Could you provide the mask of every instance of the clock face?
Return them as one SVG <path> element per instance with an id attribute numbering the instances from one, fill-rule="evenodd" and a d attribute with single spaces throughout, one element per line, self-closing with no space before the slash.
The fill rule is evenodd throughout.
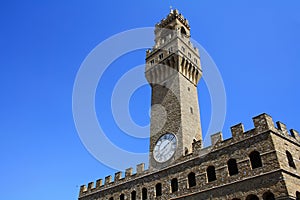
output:
<path id="1" fill-rule="evenodd" d="M 155 145 L 153 153 L 154 159 L 158 162 L 162 163 L 168 160 L 174 155 L 177 145 L 177 139 L 175 135 L 171 133 L 166 133 L 159 138 Z"/>

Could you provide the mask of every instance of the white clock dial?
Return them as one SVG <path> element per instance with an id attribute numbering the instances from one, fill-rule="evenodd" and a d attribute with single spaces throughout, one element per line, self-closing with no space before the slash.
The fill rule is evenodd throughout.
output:
<path id="1" fill-rule="evenodd" d="M 177 145 L 177 140 L 175 135 L 171 133 L 166 133 L 159 138 L 155 145 L 153 152 L 154 159 L 158 162 L 162 163 L 167 161 L 168 160 L 174 155 Z"/>

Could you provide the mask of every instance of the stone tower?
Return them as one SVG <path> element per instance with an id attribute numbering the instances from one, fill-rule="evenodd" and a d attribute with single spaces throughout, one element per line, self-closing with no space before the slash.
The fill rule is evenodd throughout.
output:
<path id="1" fill-rule="evenodd" d="M 253 128 L 245 131 L 242 122 L 230 128 L 232 137 L 224 140 L 221 132 L 211 135 L 211 146 L 202 148 L 200 119 L 196 87 L 201 75 L 199 53 L 190 43 L 190 29 L 187 21 L 175 9 L 166 18 L 156 25 L 155 34 L 155 44 L 153 48 L 147 51 L 146 77 L 152 88 L 151 132 L 150 147 L 150 163 L 149 168 L 145 169 L 145 163 L 138 164 L 135 169 L 131 167 L 124 170 L 125 172 L 118 171 L 113 175 L 109 175 L 104 178 L 80 187 L 78 200 L 225 200 L 300 200 L 300 134 L 294 129 L 289 130 L 286 125 L 279 121 L 274 123 L 272 117 L 264 113 L 253 118 Z"/>
<path id="2" fill-rule="evenodd" d="M 155 26 L 155 46 L 151 49 L 147 50 L 146 57 L 146 66 L 145 75 L 152 89 L 151 110 L 150 144 L 149 165 L 150 169 L 161 169 L 173 163 L 181 157 L 191 152 L 193 141 L 201 141 L 202 137 L 200 121 L 200 115 L 198 103 L 197 85 L 202 75 L 199 52 L 190 42 L 190 27 L 188 21 L 176 10 L 171 10 L 167 17 Z"/>

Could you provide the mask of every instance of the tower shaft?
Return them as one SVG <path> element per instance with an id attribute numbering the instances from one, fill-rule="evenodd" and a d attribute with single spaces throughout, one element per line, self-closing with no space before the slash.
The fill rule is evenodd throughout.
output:
<path id="1" fill-rule="evenodd" d="M 152 89 L 150 141 L 150 153 L 149 158 L 150 164 L 150 168 L 159 169 L 169 165 L 177 160 L 184 155 L 191 152 L 193 140 L 202 140 L 202 135 L 200 119 L 200 114 L 198 102 L 197 85 L 202 75 L 200 60 L 198 49 L 194 48 L 190 41 L 190 28 L 187 20 L 175 9 L 166 18 L 156 25 L 155 32 L 155 45 L 151 50 L 147 50 L 146 61 L 146 77 Z M 177 144 L 174 155 L 170 159 L 163 162 L 159 162 L 154 159 L 154 154 L 160 147 L 163 154 L 169 146 L 168 145 L 155 148 L 157 145 L 157 141 L 167 133 L 171 133 L 176 136 Z"/>

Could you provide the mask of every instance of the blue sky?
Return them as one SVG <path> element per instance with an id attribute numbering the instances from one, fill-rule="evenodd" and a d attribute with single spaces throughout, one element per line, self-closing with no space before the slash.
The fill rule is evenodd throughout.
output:
<path id="1" fill-rule="evenodd" d="M 0 44 L 1 50 L 0 87 L 1 93 L 0 104 L 1 108 L 0 117 L 0 157 L 1 195 L 3 199 L 77 199 L 79 186 L 114 173 L 115 171 L 96 160 L 84 147 L 79 138 L 74 124 L 72 112 L 72 93 L 74 80 L 81 64 L 90 51 L 102 41 L 115 34 L 133 28 L 152 26 L 168 14 L 170 1 L 157 0 L 145 1 L 95 1 L 12 1 L 0 2 Z M 229 127 L 243 121 L 247 130 L 253 127 L 251 118 L 261 113 L 266 112 L 273 116 L 274 121 L 283 121 L 289 128 L 300 129 L 299 117 L 300 53 L 300 1 L 263 1 L 253 0 L 249 1 L 181 0 L 172 0 L 173 7 L 178 8 L 190 22 L 192 35 L 208 52 L 216 63 L 224 81 L 227 98 L 227 111 L 225 125 L 223 131 L 225 139 L 230 137 Z M 99 85 L 96 96 L 97 115 L 103 122 L 103 128 L 113 142 L 122 148 L 135 152 L 147 152 L 148 141 L 125 136 L 115 124 L 109 107 L 111 91 L 118 78 L 133 67 L 144 63 L 145 55 L 143 50 L 132 52 L 119 58 L 109 67 Z M 141 125 L 149 124 L 150 88 L 145 86 L 136 91 L 130 101 L 130 112 L 135 122 Z M 206 85 L 202 80 L 198 88 L 203 130 L 207 130 L 210 117 L 210 100 Z"/>

